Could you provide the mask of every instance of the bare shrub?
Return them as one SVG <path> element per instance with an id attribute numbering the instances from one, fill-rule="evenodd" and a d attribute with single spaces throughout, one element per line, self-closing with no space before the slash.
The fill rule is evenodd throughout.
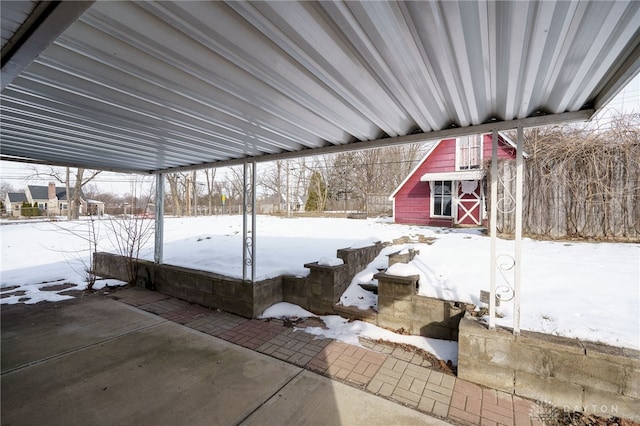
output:
<path id="1" fill-rule="evenodd" d="M 569 126 L 530 130 L 525 133 L 525 150 L 529 156 L 525 161 L 524 174 L 524 192 L 523 231 L 528 234 L 561 238 L 637 240 L 640 235 L 640 114 L 617 117 L 604 126 L 596 127 L 592 124 L 583 127 Z M 499 214 L 498 229 L 505 234 L 513 234 L 514 224 L 513 212 Z M 499 168 L 507 173 L 515 174 L 514 161 L 508 161 Z M 509 191 L 500 191 L 499 199 L 509 192 L 515 193 L 515 182 L 511 182 Z"/>
<path id="2" fill-rule="evenodd" d="M 146 218 L 146 214 L 125 214 L 118 216 L 110 216 L 106 221 L 107 233 L 107 237 L 113 246 L 117 254 L 121 257 L 127 276 L 127 281 L 129 285 L 135 285 L 138 277 L 138 260 L 140 251 L 149 241 L 154 233 L 154 220 Z M 141 205 L 148 206 L 153 195 L 149 193 L 141 197 Z M 132 212 L 136 211 L 132 206 Z"/>

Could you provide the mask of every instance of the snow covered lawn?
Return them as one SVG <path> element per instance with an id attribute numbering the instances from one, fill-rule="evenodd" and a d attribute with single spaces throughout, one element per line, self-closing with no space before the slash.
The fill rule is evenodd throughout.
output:
<path id="1" fill-rule="evenodd" d="M 257 278 L 262 279 L 283 274 L 306 275 L 309 271 L 302 264 L 322 260 L 333 263 L 337 249 L 367 245 L 374 241 L 391 241 L 400 237 L 421 235 L 436 238 L 432 244 L 405 244 L 389 247 L 364 271 L 357 275 L 342 300 L 344 305 L 376 306 L 376 296 L 359 288 L 358 283 L 375 283 L 373 276 L 378 267 L 386 267 L 386 254 L 410 248 L 418 249 L 421 254 L 408 265 L 394 266 L 400 274 L 420 274 L 420 294 L 479 304 L 479 291 L 489 289 L 489 239 L 476 231 L 454 230 L 393 224 L 386 220 L 360 220 L 317 218 L 282 218 L 258 216 L 255 246 L 257 253 Z M 523 245 L 522 328 L 532 330 L 640 349 L 640 244 L 555 242 L 524 240 Z M 77 235 L 89 229 L 87 220 L 77 222 L 29 223 L 0 226 L 2 257 L 0 272 L 1 303 L 36 303 L 43 300 L 59 300 L 68 296 L 40 289 L 53 283 L 70 282 L 83 289 L 90 245 Z M 166 218 L 164 257 L 166 263 L 216 272 L 233 277 L 242 277 L 242 224 L 240 216 Z M 512 302 L 502 302 L 498 324 L 512 326 Z M 97 221 L 100 251 L 113 251 L 103 222 Z M 497 252 L 512 252 L 513 242 L 500 239 Z M 142 250 L 141 257 L 152 260 L 153 248 L 151 242 Z"/>

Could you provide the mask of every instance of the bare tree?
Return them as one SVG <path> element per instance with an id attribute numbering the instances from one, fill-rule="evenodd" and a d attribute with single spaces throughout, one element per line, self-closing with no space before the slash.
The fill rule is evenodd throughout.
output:
<path id="1" fill-rule="evenodd" d="M 129 285 L 136 285 L 138 277 L 138 259 L 140 251 L 145 244 L 150 240 L 154 232 L 154 221 L 146 218 L 132 214 L 116 217 L 110 217 L 106 223 L 108 229 L 107 236 L 118 254 L 121 256 L 128 280 Z M 148 205 L 154 198 L 152 190 L 147 193 L 143 193 L 139 198 L 142 205 Z M 137 199 L 135 191 L 132 195 L 132 199 Z"/>
<path id="2" fill-rule="evenodd" d="M 8 193 L 13 192 L 17 192 L 11 184 L 7 182 L 0 182 L 0 200 L 3 204 L 4 206 L 4 202 Z"/>
<path id="3" fill-rule="evenodd" d="M 83 187 L 93 180 L 102 171 L 94 170 L 87 170 L 83 168 L 72 169 L 68 167 L 65 168 L 64 173 L 58 168 L 50 167 L 44 171 L 34 168 L 34 176 L 41 177 L 46 176 L 54 179 L 60 183 L 65 185 L 66 189 L 67 205 L 67 215 L 69 220 L 76 219 L 79 217 L 79 212 L 83 191 Z M 73 173 L 73 183 L 71 179 Z M 70 190 L 73 186 L 73 191 Z"/>
<path id="4" fill-rule="evenodd" d="M 185 176 L 181 173 L 168 173 L 166 177 L 169 187 L 171 202 L 173 206 L 173 213 L 179 217 L 183 216 L 183 208 L 184 202 L 183 193 L 181 189 L 183 188 L 183 183 L 185 180 Z"/>
<path id="5" fill-rule="evenodd" d="M 243 176 L 244 172 L 242 167 L 230 167 L 228 170 L 229 172 L 226 177 L 226 181 L 224 186 L 226 193 L 228 201 L 238 200 L 242 200 L 244 192 L 244 178 Z"/>
<path id="6" fill-rule="evenodd" d="M 215 179 L 216 171 L 215 167 L 210 169 L 205 169 L 204 172 L 205 176 L 207 193 L 208 201 L 208 213 L 209 215 L 213 214 L 213 195 L 216 189 Z"/>
<path id="7" fill-rule="evenodd" d="M 421 144 L 411 144 L 336 154 L 326 161 L 326 178 L 328 183 L 330 195 L 337 203 L 344 203 L 344 209 L 351 208 L 361 209 L 370 214 L 372 197 L 378 198 L 388 196 L 402 181 L 408 175 L 422 155 Z"/>
<path id="8" fill-rule="evenodd" d="M 281 208 L 281 204 L 284 199 L 283 195 L 286 191 L 286 183 L 284 182 L 283 175 L 286 171 L 286 162 L 281 160 L 266 164 L 267 169 L 260 175 L 259 182 L 262 187 L 270 194 L 275 195 L 278 202 L 276 211 L 280 212 Z"/>
<path id="9" fill-rule="evenodd" d="M 97 225 L 94 216 L 91 216 L 88 221 L 79 221 L 59 223 L 53 222 L 49 223 L 58 232 L 74 236 L 82 240 L 88 245 L 88 249 L 70 250 L 64 250 L 65 256 L 70 255 L 76 257 L 79 262 L 83 265 L 83 270 L 87 284 L 86 290 L 92 291 L 97 279 L 94 266 L 95 254 L 98 250 L 98 246 L 100 239 L 100 226 Z"/>

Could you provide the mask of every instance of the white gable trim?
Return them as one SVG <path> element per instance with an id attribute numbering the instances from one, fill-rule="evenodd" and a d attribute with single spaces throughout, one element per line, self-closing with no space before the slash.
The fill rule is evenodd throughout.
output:
<path id="1" fill-rule="evenodd" d="M 434 141 L 426 154 L 422 159 L 397 187 L 388 198 L 390 201 L 394 201 L 395 197 L 397 193 L 415 173 L 422 165 L 435 149 L 443 139 L 442 140 Z M 394 210 L 394 216 L 395 214 L 395 208 Z"/>
<path id="2" fill-rule="evenodd" d="M 455 171 L 449 172 L 427 173 L 421 176 L 420 181 L 424 182 L 439 181 L 451 181 L 455 180 L 458 181 L 481 180 L 483 178 L 485 173 L 484 170 L 469 170 L 467 171 Z"/>
<path id="3" fill-rule="evenodd" d="M 500 137 L 505 142 L 515 150 L 517 150 L 517 144 L 507 136 L 504 132 L 500 131 L 498 133 Z M 523 157 L 528 159 L 529 155 L 524 151 L 523 152 Z"/>

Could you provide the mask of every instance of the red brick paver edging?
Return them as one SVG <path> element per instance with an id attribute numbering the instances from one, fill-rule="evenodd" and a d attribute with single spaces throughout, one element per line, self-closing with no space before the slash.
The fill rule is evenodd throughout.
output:
<path id="1" fill-rule="evenodd" d="M 303 328 L 286 327 L 282 321 L 249 319 L 215 309 L 207 308 L 158 293 L 138 288 L 119 290 L 114 298 L 122 302 L 194 329 L 313 371 L 421 411 L 447 420 L 455 424 L 491 426 L 539 426 L 543 424 L 538 414 L 542 410 L 535 402 L 500 391 L 479 386 L 433 368 L 429 362 L 416 353 L 402 348 L 393 349 L 381 344 L 370 344 L 366 347 L 354 345 L 305 333 Z"/>

